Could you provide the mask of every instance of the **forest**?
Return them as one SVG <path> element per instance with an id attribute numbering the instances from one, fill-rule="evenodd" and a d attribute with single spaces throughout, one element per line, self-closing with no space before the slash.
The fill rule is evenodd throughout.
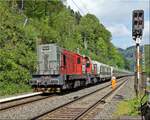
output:
<path id="1" fill-rule="evenodd" d="M 78 49 L 80 54 L 89 56 L 93 59 L 109 65 L 124 69 L 129 69 L 129 64 L 123 55 L 119 53 L 118 49 L 112 44 L 111 39 L 111 34 L 96 16 L 91 14 L 87 14 L 83 16 L 78 12 L 74 12 L 71 8 L 64 5 L 62 1 L 58 0 L 31 0 L 24 1 L 23 7 L 22 5 L 21 0 L 16 0 L 6 1 L 2 0 L 0 3 L 0 65 L 0 95 L 4 95 L 30 91 L 31 89 L 28 83 L 31 78 L 33 73 L 36 72 L 37 61 L 36 56 L 36 46 L 40 44 L 56 43 L 60 46 L 69 50 L 76 52 Z"/>

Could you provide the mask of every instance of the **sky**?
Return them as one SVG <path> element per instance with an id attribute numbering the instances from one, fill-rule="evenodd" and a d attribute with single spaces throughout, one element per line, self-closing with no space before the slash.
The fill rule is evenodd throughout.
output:
<path id="1" fill-rule="evenodd" d="M 125 49 L 126 48 L 130 46 L 135 45 L 135 41 L 133 40 L 132 39 L 132 11 L 135 9 L 143 9 L 144 11 L 144 28 L 143 37 L 141 43 L 142 44 L 150 44 L 150 0 L 67 0 L 66 3 L 66 5 L 71 7 L 74 11 L 78 11 L 82 14 L 80 15 L 86 15 L 87 13 L 94 14 L 99 20 L 112 34 L 112 43 L 117 47 Z"/>

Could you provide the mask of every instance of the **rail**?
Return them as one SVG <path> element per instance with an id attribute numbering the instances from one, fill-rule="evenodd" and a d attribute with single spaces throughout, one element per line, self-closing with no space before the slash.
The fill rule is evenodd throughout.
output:
<path id="1" fill-rule="evenodd" d="M 40 115 L 36 116 L 30 120 L 40 119 L 44 119 L 43 118 L 45 119 L 45 117 L 43 116 L 47 116 L 49 114 L 55 115 L 52 113 L 55 113 L 55 111 L 58 112 L 56 111 L 63 112 L 65 111 L 61 108 L 64 108 L 65 106 L 65 110 L 70 109 L 67 107 L 66 106 L 73 104 L 77 101 L 81 101 L 80 100 L 85 98 L 93 94 L 105 89 L 106 88 L 110 87 L 112 85 L 110 84 L 108 85 L 107 85 L 103 87 L 92 92 L 80 97 L 73 100 L 57 107 L 51 110 Z M 112 93 L 114 92 L 114 90 L 110 90 L 112 91 L 107 94 L 103 96 L 105 97 L 103 97 L 93 105 L 89 107 L 86 109 L 79 109 L 76 111 L 73 110 L 73 109 L 68 111 L 68 114 L 69 114 L 70 111 L 72 111 L 76 113 L 79 113 L 75 116 L 74 117 L 75 113 L 73 116 L 73 119 L 75 120 L 82 116 L 82 115 L 90 109 L 99 102 L 100 102 Z M 126 80 L 122 80 L 118 82 L 118 87 L 117 86 L 115 90 L 120 87 L 125 81 Z M 68 115 L 68 116 L 68 119 L 70 116 L 72 115 Z M 120 82 L 122 83 L 120 84 L 119 84 Z M 48 118 L 46 118 L 46 119 L 50 119 Z M 123 81 L 123 83 L 122 82 Z"/>

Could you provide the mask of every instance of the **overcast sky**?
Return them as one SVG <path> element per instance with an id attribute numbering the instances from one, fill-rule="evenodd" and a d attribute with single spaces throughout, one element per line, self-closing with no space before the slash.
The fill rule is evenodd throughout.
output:
<path id="1" fill-rule="evenodd" d="M 126 48 L 135 44 L 135 43 L 132 39 L 131 33 L 132 17 L 132 11 L 135 9 L 143 9 L 145 13 L 145 21 L 144 36 L 142 41 L 142 45 L 143 43 L 150 44 L 150 0 L 67 0 L 67 2 L 66 4 L 71 7 L 74 11 L 80 11 L 81 14 L 84 15 L 88 13 L 88 12 L 97 16 L 104 26 L 112 33 L 112 43 L 117 47 Z"/>

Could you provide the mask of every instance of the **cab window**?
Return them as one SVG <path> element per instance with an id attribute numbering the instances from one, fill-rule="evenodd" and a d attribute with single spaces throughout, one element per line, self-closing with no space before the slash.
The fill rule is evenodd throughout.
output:
<path id="1" fill-rule="evenodd" d="M 77 64 L 80 64 L 81 62 L 80 57 L 78 57 L 77 60 Z"/>
<path id="2" fill-rule="evenodd" d="M 66 55 L 63 55 L 63 63 L 65 67 L 66 64 Z"/>
<path id="3" fill-rule="evenodd" d="M 90 67 L 90 63 L 91 62 L 87 61 L 86 66 L 88 69 Z"/>

